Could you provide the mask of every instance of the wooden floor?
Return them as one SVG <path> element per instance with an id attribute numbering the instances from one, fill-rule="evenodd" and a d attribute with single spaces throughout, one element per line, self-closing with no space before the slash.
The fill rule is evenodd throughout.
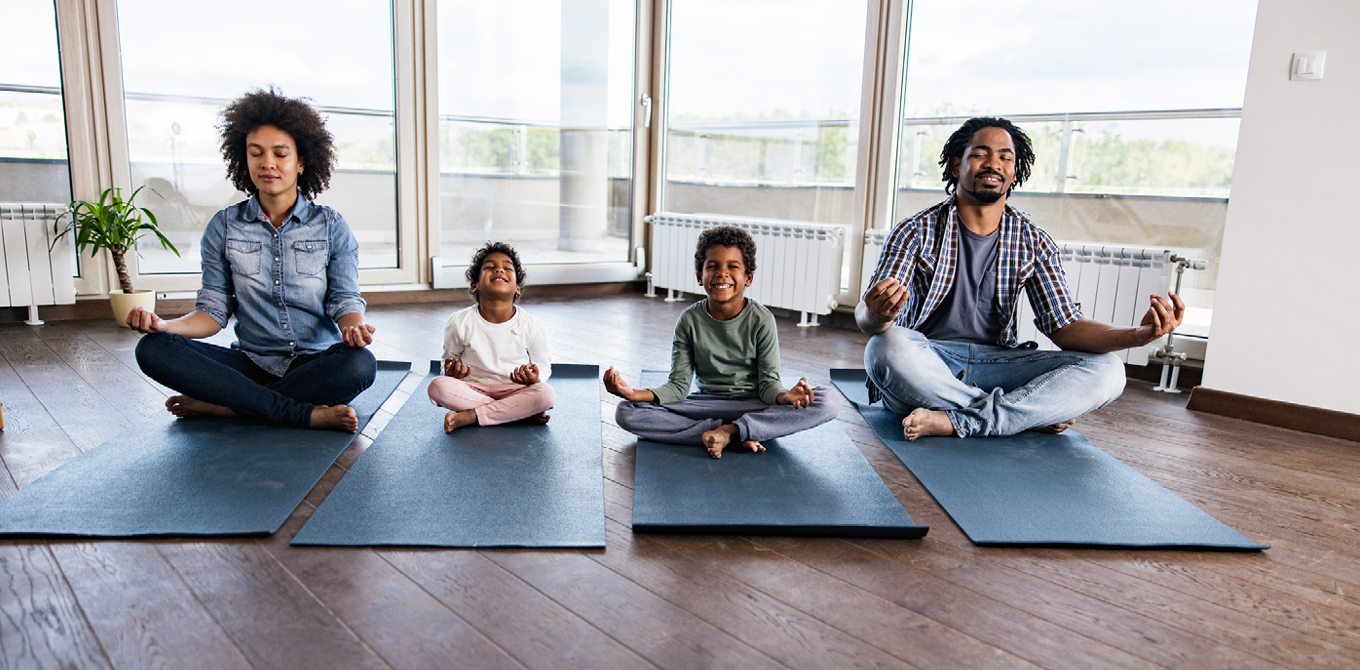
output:
<path id="1" fill-rule="evenodd" d="M 643 536 L 630 533 L 634 440 L 613 423 L 613 398 L 601 393 L 608 550 L 390 550 L 291 548 L 287 543 L 392 415 L 378 415 L 275 536 L 270 537 L 139 541 L 0 541 L 0 663 L 9 668 L 640 668 L 1045 667 L 1049 668 L 1360 667 L 1360 444 L 1188 412 L 1182 397 L 1153 393 L 1148 383 L 1132 381 L 1121 400 L 1079 421 L 1078 428 L 1098 446 L 1256 541 L 1275 545 L 1264 553 L 975 548 L 848 405 L 838 420 L 916 522 L 932 526 L 922 541 Z M 0 397 L 6 427 L 0 435 L 0 496 L 5 496 L 161 409 L 166 390 L 141 376 L 132 357 L 137 336 L 102 320 L 0 327 Z M 640 369 L 668 367 L 672 324 L 685 305 L 631 296 L 533 301 L 527 306 L 550 325 L 556 361 L 616 365 L 635 383 Z M 422 362 L 439 356 L 443 321 L 454 305 L 372 307 L 378 357 Z M 780 320 L 784 368 L 825 384 L 829 367 L 860 367 L 865 336 L 828 327 L 801 329 Z M 408 396 L 419 378 L 412 374 L 397 393 Z"/>

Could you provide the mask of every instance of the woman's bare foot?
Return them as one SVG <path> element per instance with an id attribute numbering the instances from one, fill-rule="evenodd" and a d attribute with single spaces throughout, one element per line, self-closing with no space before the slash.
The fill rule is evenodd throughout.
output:
<path id="1" fill-rule="evenodd" d="M 919 437 L 928 436 L 947 436 L 956 434 L 947 414 L 941 411 L 917 408 L 903 419 L 904 435 L 907 440 L 913 441 Z"/>
<path id="2" fill-rule="evenodd" d="M 446 433 L 450 433 L 459 428 L 477 423 L 477 417 L 474 410 L 466 410 L 455 412 L 447 412 L 444 418 L 444 428 Z"/>
<path id="3" fill-rule="evenodd" d="M 733 439 L 739 436 L 739 432 L 736 426 L 732 424 L 725 424 L 716 429 L 704 432 L 701 436 L 702 443 L 710 455 L 714 458 L 721 458 L 722 452 Z"/>
<path id="4" fill-rule="evenodd" d="M 1070 428 L 1077 420 L 1073 419 L 1048 426 L 1040 426 L 1028 429 L 1027 432 L 1034 432 L 1048 434 L 1058 434 Z"/>
<path id="5" fill-rule="evenodd" d="M 212 404 L 182 395 L 176 395 L 168 398 L 165 404 L 168 411 L 180 418 L 195 416 L 214 416 L 227 418 L 236 417 L 234 411 L 229 408 Z"/>
<path id="6" fill-rule="evenodd" d="M 313 411 L 310 418 L 310 427 L 316 429 L 325 429 L 353 433 L 358 431 L 357 417 L 353 409 L 346 405 L 331 406 L 319 405 Z"/>

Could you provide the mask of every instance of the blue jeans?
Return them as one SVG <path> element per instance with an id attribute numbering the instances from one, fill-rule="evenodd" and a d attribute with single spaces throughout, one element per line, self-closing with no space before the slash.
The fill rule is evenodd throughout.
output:
<path id="1" fill-rule="evenodd" d="M 260 368 L 244 352 L 198 341 L 171 333 L 146 334 L 137 344 L 136 357 L 142 371 L 157 382 L 194 399 L 232 409 L 236 413 L 288 426 L 309 427 L 311 414 L 317 405 L 345 405 L 374 382 L 377 362 L 366 348 L 354 348 L 338 343 L 321 352 L 296 356 L 282 378 Z"/>
<path id="2" fill-rule="evenodd" d="M 1110 403 L 1119 396 L 1125 385 L 1125 367 L 1116 355 L 1071 351 L 1044 351 L 931 340 L 911 329 L 895 326 L 871 338 L 864 355 L 868 379 L 877 387 L 887 408 L 903 415 L 921 407 L 945 412 L 959 437 L 1005 435 L 1071 420 Z"/>

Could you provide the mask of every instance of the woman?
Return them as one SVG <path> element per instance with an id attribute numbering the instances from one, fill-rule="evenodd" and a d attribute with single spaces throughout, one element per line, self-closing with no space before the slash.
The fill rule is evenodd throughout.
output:
<path id="1" fill-rule="evenodd" d="M 357 432 L 357 414 L 346 404 L 374 382 L 377 364 L 366 346 L 372 342 L 373 326 L 366 323 L 358 285 L 358 244 L 342 215 L 311 200 L 328 187 L 334 156 L 333 140 L 316 111 L 300 100 L 286 98 L 273 90 L 256 90 L 230 103 L 222 112 L 221 147 L 230 181 L 250 197 L 215 214 L 202 236 L 202 284 L 192 313 L 169 321 L 136 307 L 127 318 L 128 326 L 147 335 L 137 345 L 136 358 L 145 375 L 181 393 L 166 400 L 167 409 L 178 417 L 195 415 L 248 416 L 284 425 Z M 197 341 L 218 333 L 235 314 L 237 341 L 230 349 Z"/>

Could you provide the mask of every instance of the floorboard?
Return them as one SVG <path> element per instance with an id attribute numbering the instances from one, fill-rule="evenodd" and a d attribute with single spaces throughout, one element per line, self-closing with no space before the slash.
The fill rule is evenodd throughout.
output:
<path id="1" fill-rule="evenodd" d="M 290 547 L 289 541 L 405 403 L 413 401 L 429 360 L 441 358 L 443 322 L 466 303 L 371 306 L 377 357 L 412 362 L 413 371 L 274 536 L 262 538 L 99 540 L 12 538 L 0 542 L 0 668 L 27 668 L 942 668 L 1356 667 L 1360 656 L 1360 444 L 1187 411 L 1184 397 L 1153 392 L 1149 383 L 1131 380 L 1122 398 L 1076 424 L 1092 443 L 1250 537 L 1275 546 L 1263 553 L 1037 548 L 981 548 L 973 545 L 847 402 L 836 420 L 913 519 L 932 528 L 921 540 L 632 535 L 631 524 L 636 439 L 613 422 L 618 399 L 600 390 L 607 550 L 459 550 Z M 143 376 L 135 363 L 136 334 L 103 319 L 0 327 L 0 396 L 6 419 L 0 435 L 0 497 L 7 495 L 159 410 L 170 391 Z M 620 295 L 526 300 L 524 306 L 549 326 L 554 361 L 616 367 L 633 384 L 643 369 L 667 369 L 673 323 L 689 304 Z M 867 336 L 833 327 L 804 328 L 778 320 L 783 367 L 826 385 L 831 367 L 860 367 Z M 210 339 L 225 346 L 235 338 L 229 328 Z"/>

